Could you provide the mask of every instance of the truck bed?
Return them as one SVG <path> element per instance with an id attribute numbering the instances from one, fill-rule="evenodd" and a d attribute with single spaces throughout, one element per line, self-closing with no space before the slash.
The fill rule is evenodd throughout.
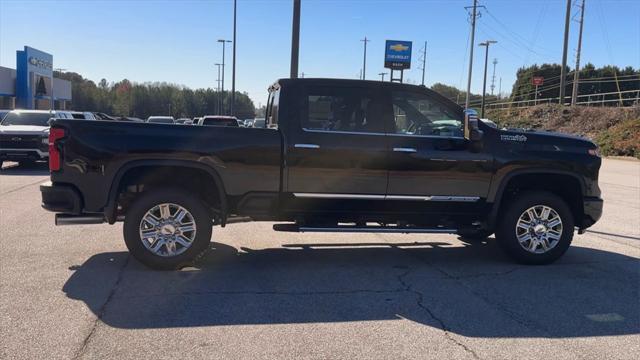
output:
<path id="1" fill-rule="evenodd" d="M 67 136 L 62 141 L 63 170 L 52 174 L 52 182 L 57 183 L 69 183 L 76 187 L 84 196 L 84 211 L 101 211 L 106 204 L 112 185 L 127 167 L 150 161 L 189 161 L 211 168 L 219 175 L 228 196 L 240 196 L 250 191 L 276 192 L 280 190 L 282 155 L 282 136 L 278 130 L 254 128 L 203 126 L 103 121 L 68 120 L 56 120 L 53 126 L 64 128 Z"/>

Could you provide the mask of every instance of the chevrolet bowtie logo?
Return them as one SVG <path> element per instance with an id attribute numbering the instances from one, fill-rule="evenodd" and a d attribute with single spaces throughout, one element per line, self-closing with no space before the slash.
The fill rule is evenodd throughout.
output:
<path id="1" fill-rule="evenodd" d="M 395 44 L 390 46 L 390 49 L 395 51 L 398 52 L 405 51 L 409 49 L 409 47 L 405 45 L 399 44 Z"/>

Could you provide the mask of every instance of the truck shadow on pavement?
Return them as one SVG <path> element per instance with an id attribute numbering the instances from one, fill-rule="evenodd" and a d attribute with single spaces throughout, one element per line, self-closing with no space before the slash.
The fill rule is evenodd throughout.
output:
<path id="1" fill-rule="evenodd" d="M 63 288 L 68 297 L 83 301 L 101 321 L 112 327 L 130 329 L 259 324 L 283 324 L 399 320 L 403 319 L 469 337 L 537 337 L 556 338 L 640 334 L 639 286 L 638 259 L 618 254 L 574 245 L 560 262 L 545 266 L 523 266 L 512 263 L 501 253 L 493 241 L 462 246 L 441 242 L 398 243 L 290 244 L 275 248 L 259 249 L 237 248 L 212 242 L 212 248 L 198 263 L 196 267 L 173 272 L 150 271 L 124 252 L 102 253 L 91 257 L 84 264 L 70 268 L 75 271 Z"/>
<path id="2" fill-rule="evenodd" d="M 0 175 L 7 176 L 26 176 L 30 175 L 35 176 L 48 176 L 49 174 L 48 164 L 45 162 L 36 162 L 38 163 L 17 164 L 13 164 L 6 166 L 2 167 L 0 171 Z"/>

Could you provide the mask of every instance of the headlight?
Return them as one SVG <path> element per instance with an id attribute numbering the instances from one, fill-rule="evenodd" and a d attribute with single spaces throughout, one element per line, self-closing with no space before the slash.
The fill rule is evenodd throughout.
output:
<path id="1" fill-rule="evenodd" d="M 596 147 L 596 148 L 588 150 L 588 153 L 593 156 L 601 157 L 601 155 L 598 147 Z"/>

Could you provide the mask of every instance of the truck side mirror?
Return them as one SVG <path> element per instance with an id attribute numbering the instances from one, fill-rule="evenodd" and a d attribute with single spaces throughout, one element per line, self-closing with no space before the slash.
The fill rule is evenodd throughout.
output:
<path id="1" fill-rule="evenodd" d="M 479 130 L 477 113 L 473 110 L 465 110 L 464 127 L 464 136 L 467 140 L 475 142 L 481 140 L 483 136 L 483 131 Z"/>

